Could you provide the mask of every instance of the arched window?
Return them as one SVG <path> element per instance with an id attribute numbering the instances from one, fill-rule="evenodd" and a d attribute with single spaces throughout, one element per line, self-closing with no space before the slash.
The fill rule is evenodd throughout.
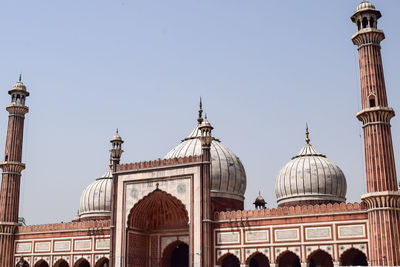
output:
<path id="1" fill-rule="evenodd" d="M 234 255 L 232 254 L 228 254 L 222 259 L 221 263 L 221 267 L 240 267 L 240 262 L 238 258 Z"/>
<path id="2" fill-rule="evenodd" d="M 63 259 L 61 259 L 59 260 L 55 263 L 53 267 L 69 267 L 69 264 Z"/>
<path id="3" fill-rule="evenodd" d="M 343 266 L 368 266 L 368 264 L 367 259 L 365 254 L 359 250 L 354 248 L 351 248 L 347 250 L 340 256 L 340 265 Z"/>
<path id="4" fill-rule="evenodd" d="M 38 261 L 34 266 L 35 267 L 49 267 L 49 264 L 44 260 L 42 259 Z"/>
<path id="5" fill-rule="evenodd" d="M 375 97 L 376 96 L 371 95 L 369 98 L 369 107 L 371 107 L 371 108 L 376 106 Z"/>
<path id="6" fill-rule="evenodd" d="M 101 258 L 96 262 L 95 267 L 109 267 L 109 259 L 108 259 L 104 257 L 102 258 Z"/>
<path id="7" fill-rule="evenodd" d="M 367 17 L 363 17 L 362 22 L 362 27 L 363 29 L 368 27 L 368 18 Z"/>
<path id="8" fill-rule="evenodd" d="M 90 267 L 90 263 L 85 259 L 82 258 L 78 260 L 74 265 L 74 267 Z"/>
<path id="9" fill-rule="evenodd" d="M 285 251 L 279 255 L 276 261 L 277 261 L 277 266 L 280 267 L 300 267 L 300 260 L 298 256 L 294 253 L 290 251 Z"/>
<path id="10" fill-rule="evenodd" d="M 375 28 L 375 21 L 373 17 L 371 17 L 370 20 L 370 26 L 371 28 Z"/>
<path id="11" fill-rule="evenodd" d="M 331 256 L 326 252 L 322 250 L 317 250 L 310 254 L 310 255 L 308 258 L 309 267 L 333 267 L 333 261 Z"/>
<path id="12" fill-rule="evenodd" d="M 251 255 L 247 261 L 247 263 L 249 266 L 250 267 L 268 267 L 270 266 L 268 258 L 264 255 L 262 253 L 256 252 L 255 254 Z"/>

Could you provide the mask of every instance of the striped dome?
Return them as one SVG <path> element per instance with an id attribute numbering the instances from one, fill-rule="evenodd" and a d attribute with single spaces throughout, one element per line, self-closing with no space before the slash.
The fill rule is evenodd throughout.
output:
<path id="1" fill-rule="evenodd" d="M 79 218 L 92 217 L 102 217 L 111 215 L 111 199 L 112 177 L 112 171 L 110 168 L 105 174 L 87 187 L 82 193 L 80 200 Z"/>
<path id="2" fill-rule="evenodd" d="M 276 180 L 275 189 L 278 205 L 284 205 L 288 203 L 305 204 L 310 204 L 336 202 L 344 202 L 347 188 L 345 176 L 339 167 L 327 159 L 325 155 L 319 154 L 313 146 L 307 143 L 297 156 L 293 157 L 280 171 Z"/>
<path id="3" fill-rule="evenodd" d="M 225 146 L 217 139 L 213 137 L 210 150 L 212 162 L 211 167 L 211 197 L 218 197 L 236 199 L 242 201 L 244 200 L 244 195 L 246 188 L 246 174 L 243 166 L 239 158 L 229 149 Z M 169 152 L 164 158 L 166 159 L 193 156 L 202 154 L 202 150 L 200 138 L 201 133 L 197 125 L 188 137 L 184 139 L 181 143 Z"/>
<path id="4" fill-rule="evenodd" d="M 357 7 L 355 11 L 356 12 L 367 10 L 376 10 L 375 6 L 371 3 L 367 1 L 364 1 L 360 3 Z"/>

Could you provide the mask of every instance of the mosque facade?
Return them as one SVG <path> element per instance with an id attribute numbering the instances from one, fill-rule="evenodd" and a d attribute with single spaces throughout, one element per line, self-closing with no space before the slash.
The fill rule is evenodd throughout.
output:
<path id="1" fill-rule="evenodd" d="M 201 101 L 195 129 L 162 159 L 127 164 L 120 162 L 123 151 L 123 140 L 117 131 L 111 140 L 110 161 L 107 171 L 82 192 L 78 216 L 70 222 L 64 223 L 25 226 L 19 223 L 18 214 L 21 172 L 26 167 L 22 162 L 22 151 L 24 120 L 29 110 L 25 103 L 29 93 L 20 79 L 10 90 L 11 102 L 6 108 L 9 115 L 4 161 L 0 165 L 3 170 L 0 194 L 0 267 L 41 267 L 133 267 L 154 266 L 171 267 L 202 266 L 240 267 L 293 266 L 400 266 L 400 194 L 398 189 L 390 125 L 394 112 L 388 105 L 379 43 L 386 37 L 377 26 L 381 13 L 370 2 L 362 1 L 351 18 L 358 29 L 351 39 L 358 49 L 359 59 L 362 109 L 356 116 L 363 124 L 367 190 L 360 203 L 346 203 L 346 179 L 341 169 L 311 144 L 307 127 L 304 147 L 280 170 L 275 182 L 275 191 L 278 204 L 276 208 L 266 208 L 263 196 L 256 197 L 254 210 L 244 210 L 244 195 L 246 188 L 246 173 L 240 159 L 216 137 L 212 135 L 213 127 L 203 114 Z"/>

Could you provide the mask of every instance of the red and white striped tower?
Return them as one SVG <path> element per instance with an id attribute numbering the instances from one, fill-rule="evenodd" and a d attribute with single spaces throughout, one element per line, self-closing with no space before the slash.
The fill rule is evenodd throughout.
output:
<path id="1" fill-rule="evenodd" d="M 4 162 L 0 163 L 0 167 L 3 169 L 0 196 L 0 266 L 8 267 L 14 266 L 14 244 L 15 234 L 18 224 L 19 199 L 20 189 L 20 181 L 21 173 L 25 166 L 21 161 L 22 157 L 23 132 L 25 115 L 29 110 L 25 103 L 26 98 L 29 94 L 26 89 L 26 87 L 21 81 L 21 75 L 19 80 L 8 93 L 11 95 L 11 104 L 5 108 L 9 113 L 9 117 L 6 141 Z"/>
<path id="2" fill-rule="evenodd" d="M 400 265 L 400 237 L 399 233 L 400 217 L 400 195 L 398 191 L 391 133 L 390 120 L 395 114 L 392 108 L 388 107 L 380 48 L 380 42 L 385 38 L 384 31 L 377 29 L 377 22 L 381 15 L 374 5 L 364 0 L 357 8 L 351 19 L 357 26 L 357 31 L 352 37 L 353 44 L 358 45 L 360 75 L 362 110 L 357 113 L 357 117 L 363 124 L 366 173 L 367 193 L 361 197 L 367 205 L 368 209 L 370 249 L 369 258 L 371 265 L 386 265 L 391 266 Z"/>
<path id="3" fill-rule="evenodd" d="M 211 188 L 211 156 L 210 149 L 212 141 L 212 132 L 213 128 L 206 118 L 203 120 L 201 116 L 202 109 L 201 106 L 201 101 L 200 103 L 199 118 L 198 120 L 199 124 L 199 128 L 201 132 L 201 136 L 200 138 L 202 146 L 202 162 L 203 162 L 201 174 L 201 194 L 202 202 L 201 200 L 202 210 L 202 226 L 201 224 L 202 232 L 202 237 L 201 256 L 202 262 L 201 266 L 204 267 L 212 266 L 212 241 L 211 208 L 211 198 L 210 194 Z"/>

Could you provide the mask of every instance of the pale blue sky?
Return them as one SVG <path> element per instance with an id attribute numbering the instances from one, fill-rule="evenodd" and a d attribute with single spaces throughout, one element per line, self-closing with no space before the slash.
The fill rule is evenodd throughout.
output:
<path id="1" fill-rule="evenodd" d="M 125 141 L 122 163 L 156 159 L 163 156 L 189 134 L 196 123 L 198 99 L 202 95 L 207 116 L 215 128 L 214 135 L 239 156 L 245 167 L 248 179 L 245 207 L 249 208 L 260 190 L 271 208 L 275 206 L 274 180 L 279 171 L 303 146 L 305 121 L 309 123 L 312 143 L 317 150 L 339 165 L 346 175 L 348 186 L 347 201 L 358 201 L 365 190 L 361 128 L 355 116 L 360 107 L 357 51 L 350 39 L 356 29 L 350 18 L 359 1 L 346 0 L 320 1 L 213 0 L 125 1 L 35 1 L 2 1 L 0 8 L 0 141 L 3 154 L 8 115 L 4 108 L 10 101 L 7 92 L 21 73 L 31 95 L 26 102 L 31 108 L 26 120 L 23 160 L 27 165 L 22 178 L 20 215 L 30 224 L 69 221 L 76 215 L 82 190 L 107 170 L 109 141 L 117 127 Z M 400 33 L 399 24 L 400 2 L 396 0 L 373 1 L 383 14 L 378 26 L 386 32 L 387 39 L 382 43 L 384 64 L 389 104 L 400 113 L 400 76 L 398 72 Z M 396 117 L 391 121 L 396 160 L 400 160 L 400 120 Z"/>

